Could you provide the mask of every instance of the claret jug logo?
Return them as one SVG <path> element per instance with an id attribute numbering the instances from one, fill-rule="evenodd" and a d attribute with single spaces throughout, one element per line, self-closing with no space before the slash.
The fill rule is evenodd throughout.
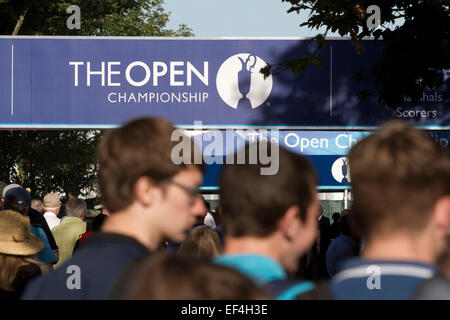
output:
<path id="1" fill-rule="evenodd" d="M 264 74 L 260 73 L 260 69 L 266 66 L 266 62 L 256 55 L 249 53 L 241 53 L 232 56 L 223 62 L 217 74 L 216 84 L 219 95 L 226 104 L 235 109 L 254 109 L 262 105 L 268 98 L 272 90 L 273 80 L 271 75 L 264 80 Z"/>
<path id="2" fill-rule="evenodd" d="M 331 170 L 333 178 L 338 182 L 343 184 L 347 184 L 350 183 L 351 179 L 349 174 L 348 159 L 347 157 L 342 157 L 338 159 L 333 163 Z"/>

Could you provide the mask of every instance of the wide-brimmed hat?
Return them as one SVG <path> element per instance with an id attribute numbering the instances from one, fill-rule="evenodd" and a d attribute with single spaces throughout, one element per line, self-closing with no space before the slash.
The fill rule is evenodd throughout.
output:
<path id="1" fill-rule="evenodd" d="M 2 210 L 0 213 L 0 253 L 2 254 L 26 256 L 36 254 L 44 248 L 42 241 L 30 232 L 30 225 L 29 218 L 21 215 L 20 213 L 10 210 Z"/>

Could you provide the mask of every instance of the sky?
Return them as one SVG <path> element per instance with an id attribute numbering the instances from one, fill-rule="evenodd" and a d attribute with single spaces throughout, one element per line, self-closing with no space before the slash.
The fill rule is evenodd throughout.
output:
<path id="1" fill-rule="evenodd" d="M 280 0 L 165 0 L 164 7 L 166 11 L 171 11 L 170 20 L 167 27 L 171 29 L 177 29 L 179 24 L 185 24 L 193 29 L 195 37 L 219 37 L 223 36 L 240 37 L 311 37 L 317 34 L 304 27 L 300 28 L 299 25 L 307 20 L 307 13 L 298 14 L 294 12 L 288 14 L 289 4 Z"/>

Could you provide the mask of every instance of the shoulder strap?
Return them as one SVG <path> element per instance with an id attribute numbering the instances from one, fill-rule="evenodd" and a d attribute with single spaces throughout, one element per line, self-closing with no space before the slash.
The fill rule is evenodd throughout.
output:
<path id="1" fill-rule="evenodd" d="M 270 281 L 264 284 L 264 288 L 270 297 L 277 300 L 294 300 L 296 296 L 310 290 L 314 288 L 314 282 L 292 279 L 279 279 L 277 280 Z"/>
<path id="2" fill-rule="evenodd" d="M 335 300 L 335 298 L 331 291 L 328 281 L 324 280 L 317 282 L 314 288 L 299 295 L 297 295 L 296 300 Z"/>
<path id="3" fill-rule="evenodd" d="M 450 300 L 450 280 L 439 271 L 434 274 L 434 276 L 424 281 L 419 287 L 412 297 L 413 300 Z"/>

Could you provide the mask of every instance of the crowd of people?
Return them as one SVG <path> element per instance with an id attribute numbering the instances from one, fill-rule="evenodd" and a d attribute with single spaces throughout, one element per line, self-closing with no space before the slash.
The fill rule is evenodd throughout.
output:
<path id="1" fill-rule="evenodd" d="M 184 164 L 173 164 L 170 154 L 177 142 L 170 139 L 175 128 L 168 122 L 157 118 L 141 118 L 107 132 L 100 145 L 98 156 L 99 166 L 98 181 L 105 214 L 98 214 L 89 226 L 85 221 L 87 209 L 84 199 L 68 198 L 61 216 L 61 200 L 57 193 L 49 193 L 41 200 L 32 200 L 29 191 L 18 185 L 2 185 L 2 210 L 0 214 L 0 299 L 282 299 L 450 299 L 450 265 L 449 242 L 450 214 L 450 163 L 448 151 L 421 131 L 403 122 L 393 121 L 357 143 L 348 154 L 353 197 L 352 209 L 333 213 L 331 223 L 318 199 L 317 192 L 318 176 L 308 158 L 279 148 L 279 172 L 274 175 L 260 175 L 263 164 L 249 164 L 250 145 L 245 146 L 245 164 L 227 164 L 222 168 L 219 181 L 220 206 L 212 210 L 199 191 L 205 168 L 194 161 L 197 146 L 192 142 L 191 154 L 183 155 Z"/>

